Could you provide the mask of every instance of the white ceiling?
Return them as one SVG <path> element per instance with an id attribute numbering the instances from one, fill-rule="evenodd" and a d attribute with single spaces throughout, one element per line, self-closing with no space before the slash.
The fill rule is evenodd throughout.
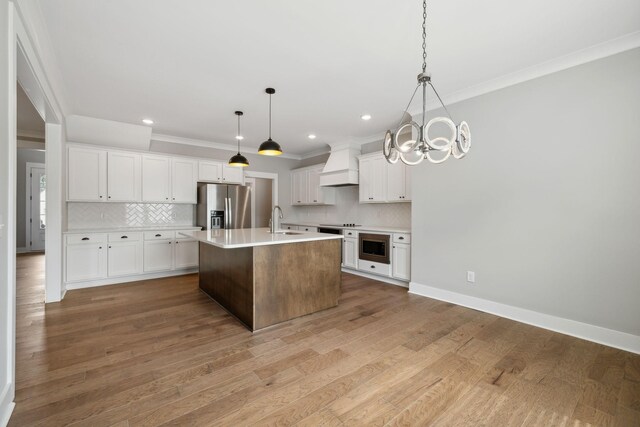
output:
<path id="1" fill-rule="evenodd" d="M 233 110 L 243 109 L 243 146 L 257 147 L 267 136 L 268 97 L 263 90 L 270 85 L 278 90 L 273 99 L 273 136 L 287 153 L 300 154 L 326 147 L 327 143 L 371 137 L 395 125 L 413 89 L 421 61 L 420 44 L 421 2 L 414 0 L 393 1 L 371 0 L 240 0 L 236 1 L 174 0 L 38 0 L 63 78 L 65 95 L 72 113 L 137 124 L 146 116 L 155 120 L 154 133 L 234 144 L 236 121 Z M 429 66 L 437 89 L 446 95 L 640 30 L 640 2 L 636 0 L 555 0 L 430 0 L 428 31 Z M 364 112 L 374 116 L 368 123 L 359 119 Z M 319 136 L 314 142 L 305 138 L 310 131 Z"/>

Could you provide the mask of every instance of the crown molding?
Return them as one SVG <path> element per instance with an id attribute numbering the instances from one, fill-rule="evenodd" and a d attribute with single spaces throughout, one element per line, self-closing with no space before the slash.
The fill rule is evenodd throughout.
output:
<path id="1" fill-rule="evenodd" d="M 237 151 L 237 146 L 233 144 L 228 144 L 196 139 L 175 136 L 163 134 L 152 133 L 151 137 L 151 141 L 165 142 L 177 144 L 196 146 L 200 147 L 211 148 L 234 152 Z M 284 153 L 278 158 L 284 158 L 296 160 L 300 160 L 303 158 L 301 155 Z M 253 154 L 258 155 L 258 153 L 249 153 L 245 152 L 245 154 Z"/>
<path id="2" fill-rule="evenodd" d="M 640 47 L 640 30 L 627 35 L 588 47 L 554 59 L 504 75 L 500 77 L 447 94 L 442 97 L 445 105 L 450 105 L 488 93 L 554 73 Z M 426 109 L 430 111 L 441 108 L 440 103 L 431 101 Z M 422 110 L 416 110 L 409 113 L 414 117 L 422 114 Z"/>
<path id="3" fill-rule="evenodd" d="M 326 154 L 330 153 L 331 150 L 328 148 L 324 148 L 326 149 L 320 149 L 308 152 L 302 155 L 301 154 L 301 159 L 306 159 Z"/>

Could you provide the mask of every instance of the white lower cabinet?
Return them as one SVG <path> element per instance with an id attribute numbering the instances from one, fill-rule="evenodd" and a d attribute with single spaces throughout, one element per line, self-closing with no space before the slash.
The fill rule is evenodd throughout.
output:
<path id="1" fill-rule="evenodd" d="M 144 241 L 144 272 L 150 272 L 167 271 L 173 269 L 173 239 L 169 239 L 165 240 Z"/>
<path id="2" fill-rule="evenodd" d="M 356 269 L 358 268 L 358 242 L 357 238 L 349 238 L 345 237 L 343 240 L 343 249 L 342 258 L 343 266 L 346 267 Z"/>
<path id="3" fill-rule="evenodd" d="M 174 270 L 189 269 L 197 267 L 199 263 L 199 250 L 197 241 L 187 237 L 180 237 L 179 231 L 153 231 L 149 232 L 116 232 L 100 234 L 95 233 L 83 234 L 67 234 L 65 242 L 65 279 L 66 283 L 88 282 L 100 280 L 99 284 L 108 284 L 110 278 L 124 278 L 135 280 L 135 276 L 150 273 L 170 272 Z"/>
<path id="4" fill-rule="evenodd" d="M 397 279 L 402 280 L 410 280 L 411 250 L 411 246 L 408 244 L 393 243 L 391 258 L 392 258 L 392 276 Z"/>
<path id="5" fill-rule="evenodd" d="M 89 240 L 79 243 L 68 243 L 66 247 L 66 278 L 67 282 L 89 281 L 92 280 L 102 279 L 107 277 L 107 257 L 106 242 L 94 242 Z"/>
<path id="6" fill-rule="evenodd" d="M 143 254 L 142 233 L 129 233 L 123 232 L 121 233 L 110 233 L 108 237 L 108 277 L 128 276 L 142 273 L 143 269 Z"/>
<path id="7" fill-rule="evenodd" d="M 199 264 L 199 242 L 195 240 L 185 239 L 176 239 L 174 250 L 175 250 L 175 269 L 197 267 Z"/>

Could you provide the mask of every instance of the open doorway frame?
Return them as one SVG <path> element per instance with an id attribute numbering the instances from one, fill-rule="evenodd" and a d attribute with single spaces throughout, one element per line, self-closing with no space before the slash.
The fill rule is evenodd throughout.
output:
<path id="1" fill-rule="evenodd" d="M 45 264 L 45 302 L 60 301 L 63 295 L 62 280 L 62 226 L 64 210 L 63 174 L 64 162 L 63 114 L 50 85 L 37 49 L 38 44 L 30 35 L 25 26 L 26 20 L 20 9 L 13 1 L 0 3 L 0 7 L 6 8 L 7 28 L 8 41 L 7 48 L 8 68 L 5 81 L 0 83 L 7 88 L 6 111 L 7 134 L 7 146 L 2 151 L 7 154 L 4 160 L 5 172 L 0 175 L 0 195 L 6 197 L 7 203 L 0 211 L 0 223 L 4 222 L 4 235 L 0 242 L 0 255 L 3 259 L 1 282 L 7 287 L 0 287 L 2 299 L 6 298 L 6 310 L 0 311 L 0 327 L 5 330 L 0 334 L 3 365 L 0 369 L 5 370 L 6 376 L 0 384 L 0 425 L 8 421 L 14 406 L 15 391 L 16 297 L 16 243 L 17 139 L 17 83 L 23 87 L 33 105 L 45 122 L 45 166 L 48 174 L 46 207 L 47 217 L 47 227 L 45 231 L 45 250 L 47 254 Z"/>

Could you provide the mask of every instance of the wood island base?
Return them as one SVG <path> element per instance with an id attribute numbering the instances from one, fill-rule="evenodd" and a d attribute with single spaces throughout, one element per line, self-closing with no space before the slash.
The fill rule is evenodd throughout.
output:
<path id="1" fill-rule="evenodd" d="M 341 285 L 341 241 L 335 239 L 282 244 L 234 248 L 222 248 L 201 242 L 199 248 L 200 269 L 199 274 L 199 288 L 244 324 L 250 330 L 255 331 L 301 316 L 337 306 Z"/>

